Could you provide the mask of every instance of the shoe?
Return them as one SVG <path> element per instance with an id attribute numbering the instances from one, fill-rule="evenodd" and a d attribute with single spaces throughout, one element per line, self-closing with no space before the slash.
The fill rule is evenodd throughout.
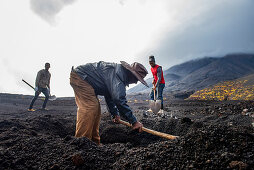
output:
<path id="1" fill-rule="evenodd" d="M 28 111 L 33 112 L 37 110 L 34 109 L 28 109 Z"/>
<path id="2" fill-rule="evenodd" d="M 164 110 L 162 109 L 160 109 L 158 113 L 159 115 L 160 113 L 160 115 L 164 113 Z"/>
<path id="3" fill-rule="evenodd" d="M 148 110 L 146 111 L 148 112 L 154 112 L 150 109 Z"/>

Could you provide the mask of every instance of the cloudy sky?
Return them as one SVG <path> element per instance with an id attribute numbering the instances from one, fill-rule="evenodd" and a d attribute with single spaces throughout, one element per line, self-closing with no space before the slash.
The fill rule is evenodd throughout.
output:
<path id="1" fill-rule="evenodd" d="M 155 54 L 157 63 L 166 68 L 185 61 L 206 56 L 222 56 L 229 53 L 239 52 L 254 53 L 254 0 L 193 0 L 189 1 L 183 0 L 63 0 L 0 0 L 0 6 L 0 79 L 0 92 L 15 93 L 33 95 L 33 91 L 22 82 L 22 78 L 34 85 L 37 72 L 44 67 L 45 62 L 51 62 L 51 92 L 58 96 L 73 96 L 73 91 L 69 84 L 69 75 L 71 67 L 100 60 L 119 63 L 119 61 L 124 60 L 130 63 L 137 61 L 142 63 L 149 69 L 147 57 Z"/>

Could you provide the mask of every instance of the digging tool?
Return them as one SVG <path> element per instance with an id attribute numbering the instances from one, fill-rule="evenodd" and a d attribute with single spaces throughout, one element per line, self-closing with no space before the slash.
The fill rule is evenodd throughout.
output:
<path id="1" fill-rule="evenodd" d="M 54 95 L 50 95 L 49 100 L 52 101 L 56 100 L 56 96 Z M 33 89 L 35 90 L 35 88 L 23 79 L 21 80 Z"/>
<path id="2" fill-rule="evenodd" d="M 161 100 L 157 100 L 156 97 L 156 90 L 152 90 L 154 91 L 154 100 L 149 100 L 149 105 L 151 109 L 153 112 L 153 113 L 157 114 L 161 108 Z M 158 94 L 158 89 L 157 91 L 157 96 Z"/>
<path id="3" fill-rule="evenodd" d="M 180 136 L 175 136 L 168 134 L 160 132 L 153 130 L 143 127 L 142 126 L 142 130 L 148 133 L 158 136 L 163 138 L 170 139 L 170 140 L 178 138 Z M 127 126 L 131 127 L 133 126 L 129 123 L 125 121 L 121 120 L 119 120 L 119 123 Z"/>

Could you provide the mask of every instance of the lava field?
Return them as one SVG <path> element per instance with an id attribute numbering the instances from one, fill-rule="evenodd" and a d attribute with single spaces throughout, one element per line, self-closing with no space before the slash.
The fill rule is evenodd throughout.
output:
<path id="1" fill-rule="evenodd" d="M 0 94 L 0 169 L 253 169 L 254 165 L 254 132 L 253 121 L 254 103 L 253 101 L 196 101 L 174 100 L 166 101 L 165 108 L 165 114 L 159 116 L 145 111 L 148 109 L 148 104 L 145 100 L 129 103 L 135 114 L 145 127 L 162 132 L 179 136 L 177 140 L 168 140 L 149 134 L 145 132 L 139 133 L 123 125 L 113 123 L 104 103 L 101 103 L 102 113 L 100 128 L 101 141 L 101 145 L 98 146 L 86 138 L 75 138 L 76 105 L 73 98 L 61 98 L 48 103 L 49 111 L 43 111 L 39 109 L 34 112 L 28 112 L 27 109 L 32 97 L 20 95 Z M 40 108 L 43 100 L 37 100 L 34 108 Z M 248 109 L 248 115 L 242 114 L 243 109 Z"/>

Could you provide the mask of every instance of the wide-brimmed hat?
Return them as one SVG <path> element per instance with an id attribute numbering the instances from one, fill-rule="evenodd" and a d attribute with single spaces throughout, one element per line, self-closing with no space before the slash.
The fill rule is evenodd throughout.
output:
<path id="1" fill-rule="evenodd" d="M 137 62 L 135 62 L 132 64 L 131 65 L 124 61 L 120 61 L 123 67 L 124 67 L 133 73 L 138 80 L 146 86 L 149 87 L 148 85 L 144 79 L 148 73 L 148 72 L 145 67 L 141 64 Z"/>

